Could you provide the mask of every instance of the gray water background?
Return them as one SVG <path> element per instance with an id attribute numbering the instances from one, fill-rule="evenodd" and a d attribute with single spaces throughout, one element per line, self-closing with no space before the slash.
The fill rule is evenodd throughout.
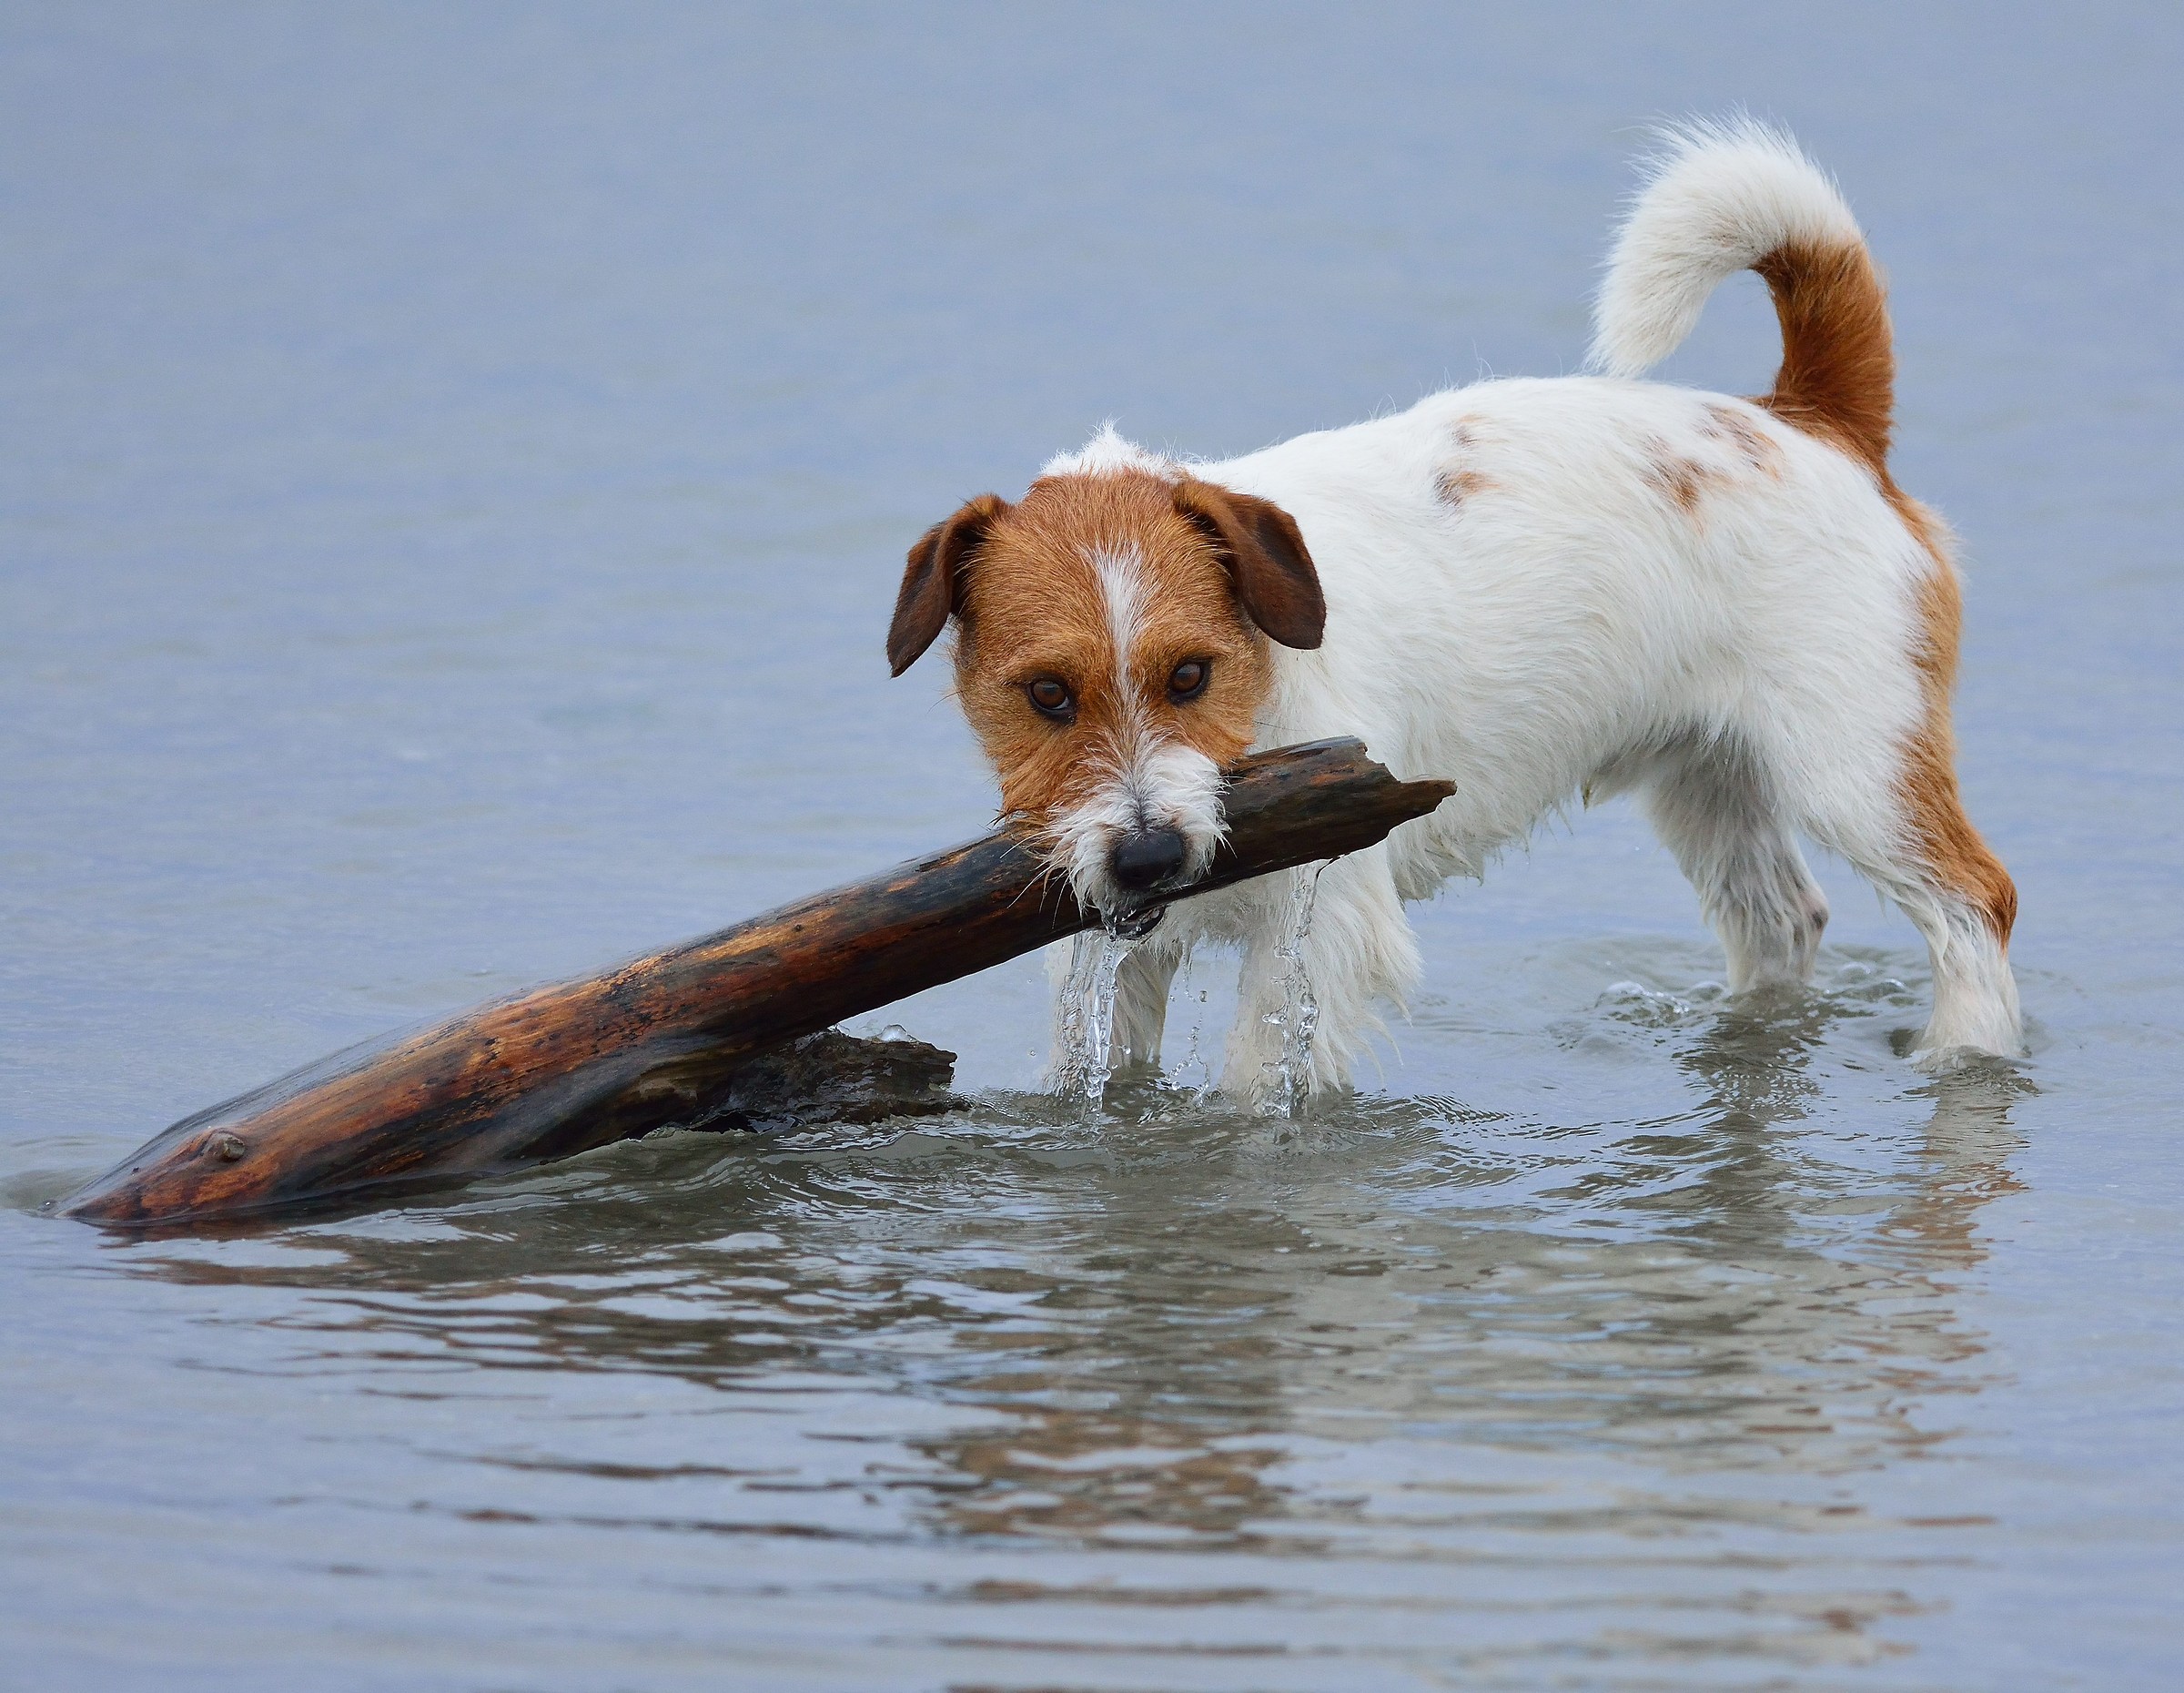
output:
<path id="1" fill-rule="evenodd" d="M 2167 6 L 945 8 L 106 7 L 11 5 L 0 13 L 0 1684 L 28 1688 L 2169 1688 L 2184 1679 L 2184 1274 L 2179 888 L 2179 14 Z M 879 645 L 902 549 L 930 521 L 1116 418 L 1138 439 L 1214 455 L 1400 405 L 1450 380 L 1575 368 L 1594 269 L 1645 119 L 1742 105 L 1786 121 L 1844 182 L 1892 278 L 1903 360 L 1900 476 L 1962 529 L 1972 570 L 1960 725 L 1970 806 L 2019 880 L 2029 1063 L 1932 1083 L 1896 1056 L 1927 990 L 1910 929 L 1841 872 L 1816 992 L 1767 1016 L 1726 1008 L 1691 894 L 1627 809 L 1588 814 L 1420 913 L 1429 980 L 1367 1096 L 1318 1122 L 1256 1123 L 1142 1091 L 1091 1121 L 1031 1094 L 1045 1014 L 1032 959 L 875 1015 L 958 1049 L 971 1111 L 772 1143 L 673 1135 L 422 1203 L 200 1241 L 111 1239 L 36 1210 L 181 1114 L 361 1037 L 717 925 L 983 827 L 992 792 L 931 664 L 890 684 Z M 1773 370 L 1764 299 L 1740 282 L 1668 374 L 1749 392 Z M 1225 968 L 1201 965 L 1180 1000 L 1176 1052 L 1217 1044 Z"/>

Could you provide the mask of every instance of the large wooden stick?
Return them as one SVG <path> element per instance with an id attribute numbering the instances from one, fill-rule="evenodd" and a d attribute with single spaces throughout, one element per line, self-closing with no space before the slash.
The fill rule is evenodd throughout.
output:
<path id="1" fill-rule="evenodd" d="M 555 1159 L 703 1115 L 705 1100 L 753 1057 L 851 1016 L 976 971 L 1089 926 L 1095 919 L 1018 836 L 1006 830 L 587 978 L 531 989 L 417 1032 L 342 1053 L 177 1123 L 62 1204 L 65 1214 L 104 1224 L 136 1227 L 234 1216 Z M 1193 893 L 1366 847 L 1451 794 L 1448 783 L 1398 781 L 1353 740 L 1332 740 L 1249 756 L 1230 773 L 1224 803 L 1229 839 Z"/>

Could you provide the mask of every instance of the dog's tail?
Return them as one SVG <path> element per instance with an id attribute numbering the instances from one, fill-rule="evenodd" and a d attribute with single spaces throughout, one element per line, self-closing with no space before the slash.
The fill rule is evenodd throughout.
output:
<path id="1" fill-rule="evenodd" d="M 1781 325 L 1785 355 L 1772 391 L 1762 402 L 1787 421 L 1829 438 L 1885 474 L 1893 411 L 1894 355 L 1884 288 L 1861 232 L 1835 183 L 1781 130 L 1744 117 L 1681 126 L 1667 132 L 1617 238 L 1596 303 L 1590 368 L 1610 375 L 1636 378 L 1672 351 L 1687 337 L 1714 288 L 1738 269 L 1753 269 L 1767 282 Z"/>

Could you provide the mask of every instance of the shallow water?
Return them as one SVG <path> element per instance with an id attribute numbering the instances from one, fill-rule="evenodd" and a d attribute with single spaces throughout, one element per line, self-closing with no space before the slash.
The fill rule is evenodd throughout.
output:
<path id="1" fill-rule="evenodd" d="M 0 23 L 0 1680 L 44 1688 L 2169 1688 L 2184 1661 L 2184 1181 L 2173 1147 L 2184 999 L 2178 960 L 2180 25 L 2160 8 L 1741 8 L 679 12 L 15 8 Z M 193 1240 L 108 1239 L 36 1210 L 180 1114 L 378 1030 L 703 929 L 983 827 L 991 792 L 932 670 L 887 682 L 879 641 L 903 546 L 967 492 L 1008 491 L 1099 422 L 1213 455 L 1406 401 L 1446 380 L 1574 367 L 1592 270 L 1643 119 L 1742 103 L 1788 120 L 1845 183 L 1894 279 L 1904 365 L 1901 476 L 1965 532 L 1973 563 L 1961 736 L 1971 806 L 2020 880 L 2031 1061 L 1935 1083 L 1897 1056 L 1926 991 L 1911 932 L 1841 873 L 1816 991 L 1776 1006 L 1727 1006 L 1688 891 L 1626 810 L 1592 813 L 1421 913 L 1429 987 L 1356 1104 L 1307 1121 L 1229 1117 L 1194 1101 L 1218 1049 L 1225 968 L 1202 959 L 1178 994 L 1174 1087 L 1117 1089 L 1103 1117 L 1038 1095 L 1045 988 L 1035 959 L 875 1014 L 961 1051 L 962 1114 L 768 1140 L 669 1135 L 410 1206 Z M 1764 384 L 1773 328 L 1753 289 L 1729 289 L 1673 373 L 1740 390 Z"/>

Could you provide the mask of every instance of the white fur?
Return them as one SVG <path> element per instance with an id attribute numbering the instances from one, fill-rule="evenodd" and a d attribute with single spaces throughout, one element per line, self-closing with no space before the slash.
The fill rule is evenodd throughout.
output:
<path id="1" fill-rule="evenodd" d="M 1221 772 L 1210 758 L 1186 745 L 1162 737 L 1142 725 L 1133 725 L 1122 745 L 1102 751 L 1102 781 L 1089 799 L 1062 814 L 1048 829 L 1049 849 L 1055 861 L 1066 868 L 1075 895 L 1082 906 L 1118 914 L 1137 901 L 1123 895 L 1112 878 L 1111 854 L 1122 836 L 1165 825 L 1181 833 L 1187 848 L 1182 876 L 1186 881 L 1203 874 L 1226 833 L 1220 805 Z"/>
<path id="2" fill-rule="evenodd" d="M 1314 1086 L 1347 1084 L 1383 999 L 1401 1002 L 1420 974 L 1418 948 L 1400 906 L 1485 863 L 1574 796 L 1636 790 L 1725 941 L 1733 988 L 1806 978 L 1827 910 L 1795 844 L 1799 833 L 1849 860 L 1908 913 L 1933 952 L 1936 1005 L 1920 1055 L 2019 1050 L 2017 996 L 2003 949 L 1968 906 L 1917 863 L 1899 792 L 1900 750 L 1923 724 L 1918 584 L 1936 567 L 1857 462 L 1746 401 L 1604 376 L 1491 381 L 1431 397 L 1402 414 L 1300 438 L 1189 473 L 1277 502 L 1296 519 L 1319 571 L 1330 613 L 1318 651 L 1275 648 L 1276 683 L 1257 727 L 1260 746 L 1355 734 L 1400 776 L 1451 778 L 1457 793 L 1433 814 L 1326 870 L 1304 956 L 1320 1010 Z M 1632 374 L 1673 348 L 1716 282 L 1788 237 L 1857 235 L 1838 194 L 1783 135 L 1744 123 L 1681 132 L 1624 226 L 1599 305 L 1596 360 Z M 1282 889 L 1252 884 L 1178 903 L 1123 973 L 1116 1045 L 1153 1059 L 1175 966 L 1199 938 L 1241 941 L 1246 961 L 1223 1084 L 1255 1093 L 1279 1037 Z M 1169 749 L 1138 747 L 1117 758 L 1117 781 L 1065 830 L 1066 858 L 1083 893 L 1100 890 L 1107 831 L 1170 805 L 1218 827 L 1210 769 L 1170 769 Z M 1120 440 L 1110 428 L 1048 474 L 1173 465 Z M 1674 499 L 1664 461 L 1702 478 L 1696 501 Z"/>
<path id="3" fill-rule="evenodd" d="M 1126 440 L 1118 432 L 1113 420 L 1108 420 L 1082 449 L 1055 455 L 1043 467 L 1041 475 L 1095 474 L 1138 469 L 1172 477 L 1179 469 L 1174 462 Z"/>
<path id="4" fill-rule="evenodd" d="M 1135 701 L 1136 694 L 1130 684 L 1129 661 L 1142 630 L 1147 594 L 1143 557 L 1134 547 L 1120 551 L 1102 550 L 1090 559 L 1101 589 L 1115 664 L 1114 683 L 1119 697 Z"/>
<path id="5" fill-rule="evenodd" d="M 1115 698 L 1127 704 L 1128 715 L 1114 735 L 1089 754 L 1101 766 L 1101 784 L 1089 799 L 1063 814 L 1049 830 L 1055 858 L 1066 867 L 1079 903 L 1118 914 L 1129 904 L 1112 879 L 1110 854 L 1118 837 L 1162 826 L 1178 830 L 1186 843 L 1185 878 L 1202 874 L 1225 834 L 1219 801 L 1220 774 L 1206 755 L 1159 733 L 1143 710 L 1131 678 L 1131 658 L 1142 629 L 1148 589 L 1142 555 L 1129 549 L 1095 553 L 1088 560 L 1100 584 L 1113 653 Z M 1113 461 L 1110 443 L 1138 453 L 1107 426 L 1095 442 L 1094 462 L 1107 469 Z"/>
<path id="6" fill-rule="evenodd" d="M 1595 306 L 1595 335 L 1588 367 L 1607 375 L 1636 378 L 1673 351 L 1690 333 L 1717 284 L 1789 241 L 1828 245 L 1862 242 L 1859 228 L 1835 185 L 1785 132 L 1745 117 L 1680 127 L 1663 132 L 1663 150 L 1645 163 L 1643 183 L 1618 235 Z"/>

